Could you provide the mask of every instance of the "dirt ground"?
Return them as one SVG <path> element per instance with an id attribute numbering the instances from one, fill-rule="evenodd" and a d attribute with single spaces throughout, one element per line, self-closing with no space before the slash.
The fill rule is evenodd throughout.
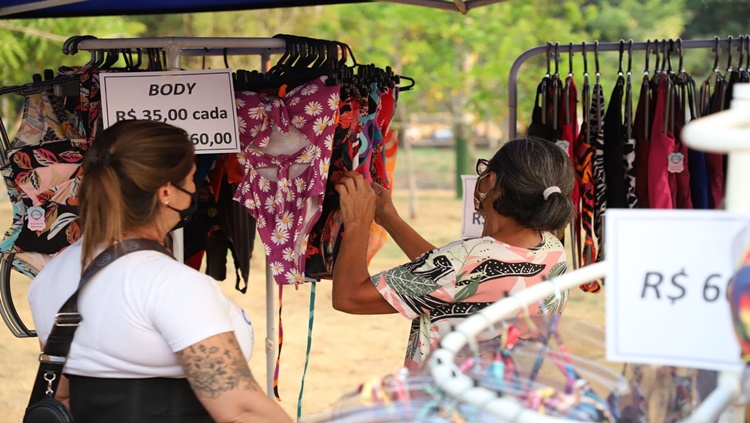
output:
<path id="1" fill-rule="evenodd" d="M 344 314 L 331 309 L 330 281 L 318 282 L 312 345 L 302 404 L 303 416 L 330 410 L 342 396 L 355 390 L 359 384 L 373 377 L 381 377 L 394 372 L 402 364 L 410 322 L 398 315 L 372 316 L 356 316 Z M 296 287 L 285 287 L 283 291 L 283 326 L 284 334 L 279 385 L 282 407 L 292 416 L 296 415 L 297 403 L 305 359 L 311 284 Z M 0 421 L 20 422 L 37 368 L 38 344 L 36 339 L 17 339 L 4 327 L 0 328 Z M 219 284 L 227 294 L 243 307 L 255 326 L 256 342 L 250 366 L 258 381 L 265 387 L 266 377 L 265 337 L 266 333 L 266 303 L 264 258 L 257 253 L 251 264 L 251 280 L 246 295 L 234 291 L 234 275 Z M 461 224 L 461 204 L 452 191 L 419 191 L 417 218 L 409 220 L 415 228 L 434 244 L 441 245 L 459 237 Z M 602 328 L 604 324 L 604 297 L 572 292 L 565 315 L 590 324 L 589 328 Z M 578 329 L 563 334 L 572 353 L 598 361 L 604 358 L 603 339 L 576 342 L 576 336 L 587 331 Z M 371 273 L 403 263 L 407 260 L 393 242 L 389 242 L 371 263 Z M 12 286 L 16 305 L 25 322 L 32 324 L 25 295 L 30 280 L 14 272 Z M 9 225 L 12 216 L 8 200 L 0 202 L 0 226 Z M 403 215 L 407 216 L 408 202 L 405 193 L 397 193 L 394 198 Z M 278 307 L 278 288 L 273 293 Z M 274 327 L 279 328 L 275 316 Z"/>

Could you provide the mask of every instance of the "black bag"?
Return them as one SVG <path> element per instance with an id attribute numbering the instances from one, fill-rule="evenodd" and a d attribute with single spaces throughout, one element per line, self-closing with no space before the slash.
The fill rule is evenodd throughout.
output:
<path id="1" fill-rule="evenodd" d="M 71 414 L 67 407 L 64 404 L 50 396 L 47 396 L 27 408 L 23 419 L 23 423 L 73 423 L 73 419 Z"/>
<path id="2" fill-rule="evenodd" d="M 171 253 L 155 241 L 143 239 L 130 239 L 111 246 L 97 256 L 83 272 L 77 289 L 63 304 L 55 317 L 55 321 L 42 353 L 39 357 L 40 366 L 24 417 L 23 423 L 73 423 L 72 415 L 65 405 L 54 398 L 75 331 L 83 320 L 77 309 L 77 298 L 85 283 L 107 265 L 121 257 L 131 252 L 143 250 L 155 250 L 171 256 Z"/>

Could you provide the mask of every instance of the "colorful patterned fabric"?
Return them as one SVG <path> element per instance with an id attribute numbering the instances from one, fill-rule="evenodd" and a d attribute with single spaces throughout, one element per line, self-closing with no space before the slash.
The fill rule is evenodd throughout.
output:
<path id="1" fill-rule="evenodd" d="M 358 135 L 358 162 L 357 171 L 368 181 L 372 181 L 371 169 L 372 154 L 374 149 L 383 142 L 383 135 L 377 117 L 378 108 L 380 104 L 380 99 L 382 94 L 376 82 L 370 83 L 369 93 L 367 97 L 367 104 L 365 108 L 361 108 L 360 121 L 362 128 Z M 366 113 L 361 112 L 366 111 Z"/>
<path id="2" fill-rule="evenodd" d="M 605 104 L 603 91 L 601 85 L 595 84 L 593 88 L 591 107 L 589 120 L 591 132 L 590 139 L 594 152 L 592 164 L 593 164 L 593 178 L 595 185 L 594 229 L 597 239 L 598 245 L 596 261 L 601 261 L 603 257 L 604 244 L 604 240 L 603 236 L 604 228 L 603 216 L 607 207 L 607 198 L 606 194 L 607 184 L 606 176 L 604 168 L 604 142 L 603 125 Z"/>
<path id="3" fill-rule="evenodd" d="M 742 265 L 730 280 L 727 290 L 727 296 L 730 306 L 735 333 L 741 349 L 741 359 L 746 362 L 750 362 L 750 257 L 747 248 L 742 258 Z"/>
<path id="4" fill-rule="evenodd" d="M 6 232 L 0 249 L 5 253 L 11 252 L 18 253 L 13 265 L 22 273 L 35 275 L 48 260 L 35 254 L 48 255 L 57 254 L 80 237 L 80 230 L 77 223 L 78 211 L 77 193 L 81 177 L 81 165 L 88 143 L 69 122 L 72 117 L 49 89 L 26 97 L 22 123 L 8 153 L 9 163 L 1 170 L 14 210 L 12 227 Z M 40 207 L 44 214 L 44 228 L 40 230 L 29 230 L 27 223 L 27 210 L 32 207 Z"/>
<path id="5" fill-rule="evenodd" d="M 306 249 L 310 230 L 321 214 L 323 198 L 328 177 L 334 133 L 339 117 L 339 85 L 326 85 L 326 77 L 321 77 L 291 90 L 284 98 L 270 97 L 250 92 L 235 92 L 242 152 L 238 159 L 244 167 L 244 176 L 233 199 L 245 206 L 256 220 L 258 229 L 275 281 L 279 284 L 296 284 L 304 282 L 305 262 L 303 253 Z"/>
<path id="6" fill-rule="evenodd" d="M 580 217 L 584 240 L 581 257 L 581 266 L 593 263 L 596 257 L 597 247 L 594 238 L 593 224 L 595 204 L 595 186 L 593 176 L 593 160 L 594 150 L 590 142 L 589 136 L 591 129 L 588 120 L 585 120 L 581 127 L 577 143 L 576 156 L 576 172 L 579 183 L 579 187 L 581 203 Z M 584 113 L 591 113 L 589 110 Z"/>
<path id="7" fill-rule="evenodd" d="M 338 125 L 335 127 L 333 146 L 328 178 L 321 216 L 311 230 L 306 253 L 306 271 L 311 277 L 331 279 L 337 250 L 337 242 L 341 227 L 336 218 L 339 207 L 339 197 L 335 189 L 336 184 L 346 172 L 353 170 L 355 166 L 354 159 L 357 155 L 357 139 L 362 127 L 360 122 L 361 96 L 355 88 L 345 87 L 342 91 Z"/>
<path id="8" fill-rule="evenodd" d="M 70 120 L 79 133 L 86 136 L 89 142 L 93 142 L 97 133 L 103 128 L 103 120 L 101 114 L 101 100 L 99 80 L 99 69 L 87 66 L 79 67 L 67 67 L 63 66 L 58 69 L 59 74 L 66 77 L 77 77 L 80 82 L 80 97 L 65 97 L 65 108 L 75 116 Z"/>
<path id="9" fill-rule="evenodd" d="M 543 233 L 543 243 L 532 249 L 516 247 L 485 237 L 457 241 L 424 254 L 412 262 L 380 273 L 371 277 L 372 282 L 383 297 L 403 316 L 412 320 L 411 331 L 406 354 L 406 368 L 415 369 L 422 365 L 430 351 L 436 347 L 439 339 L 463 319 L 500 299 L 552 277 L 565 273 L 568 268 L 564 247 L 551 233 Z M 529 314 L 559 314 L 564 310 L 568 294 L 566 290 L 559 298 L 550 296 L 538 304 L 529 307 Z"/>

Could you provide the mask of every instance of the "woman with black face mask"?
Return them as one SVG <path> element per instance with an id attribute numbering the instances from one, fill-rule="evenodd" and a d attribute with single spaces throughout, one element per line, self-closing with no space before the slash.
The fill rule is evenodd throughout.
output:
<path id="1" fill-rule="evenodd" d="M 266 395 L 255 380 L 248 366 L 254 339 L 252 327 L 239 306 L 225 296 L 213 279 L 175 260 L 167 249 L 169 232 L 184 225 L 196 209 L 198 193 L 194 181 L 194 148 L 184 130 L 164 123 L 149 121 L 121 121 L 100 133 L 84 159 L 82 183 L 79 190 L 81 239 L 54 258 L 32 282 L 28 296 L 40 343 L 60 342 L 49 335 L 56 327 L 58 310 L 77 288 L 84 268 L 103 267 L 79 291 L 77 303 L 82 322 L 75 331 L 56 396 L 67 402 L 76 422 L 292 422 L 281 408 Z"/>

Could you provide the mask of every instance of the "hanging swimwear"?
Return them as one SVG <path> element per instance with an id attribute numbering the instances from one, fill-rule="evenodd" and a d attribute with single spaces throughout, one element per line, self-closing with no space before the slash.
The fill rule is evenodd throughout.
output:
<path id="1" fill-rule="evenodd" d="M 26 97 L 22 125 L 12 143 L 8 154 L 9 162 L 2 171 L 9 193 L 14 201 L 14 217 L 12 226 L 7 232 L 2 244 L 2 252 L 31 252 L 51 255 L 57 253 L 81 237 L 77 222 L 78 212 L 77 193 L 81 176 L 81 165 L 88 143 L 72 127 L 68 121 L 70 117 L 53 94 L 51 86 L 41 92 Z M 41 269 L 38 265 L 45 263 L 45 259 L 33 258 L 37 265 L 23 264 L 24 256 L 19 254 L 14 264 L 20 271 L 34 275 Z M 37 207 L 33 211 L 39 214 L 39 226 L 34 228 L 28 227 L 31 207 Z"/>
<path id="2" fill-rule="evenodd" d="M 360 121 L 363 125 L 358 137 L 358 142 L 357 171 L 368 181 L 372 181 L 371 168 L 372 154 L 374 149 L 383 143 L 383 134 L 377 119 L 378 108 L 382 94 L 376 82 L 370 84 L 366 108 L 362 108 L 361 111 L 366 110 L 366 114 L 360 114 Z"/>
<path id="3" fill-rule="evenodd" d="M 623 143 L 627 137 L 623 122 L 622 107 L 623 101 L 625 78 L 620 74 L 613 90 L 603 124 L 604 135 L 603 152 L 603 163 L 606 176 L 606 200 L 607 208 L 627 208 L 625 178 L 625 169 L 623 165 L 624 149 Z"/>
<path id="4" fill-rule="evenodd" d="M 603 231 L 603 219 L 605 211 L 607 207 L 606 188 L 607 184 L 604 166 L 604 143 L 603 124 L 605 107 L 602 86 L 597 82 L 593 88 L 591 107 L 591 114 L 589 119 L 591 131 L 590 140 L 594 151 L 592 163 L 593 167 L 593 179 L 595 186 L 594 231 L 597 238 L 598 246 L 596 260 L 597 262 L 603 259 L 604 242 Z"/>
<path id="5" fill-rule="evenodd" d="M 347 172 L 355 169 L 355 158 L 358 154 L 357 140 L 363 124 L 360 120 L 361 113 L 360 92 L 355 88 L 346 86 L 342 91 L 338 125 L 335 129 L 332 155 L 325 196 L 323 202 L 322 214 L 311 230 L 306 253 L 306 271 L 311 277 L 331 279 L 337 252 L 338 238 L 341 232 L 341 226 L 336 218 L 339 207 L 339 197 L 335 189 L 336 184 Z"/>
<path id="6" fill-rule="evenodd" d="M 651 208 L 668 209 L 673 209 L 672 194 L 669 180 L 670 174 L 668 167 L 670 156 L 675 150 L 675 140 L 671 130 L 665 123 L 665 117 L 668 99 L 668 88 L 667 74 L 663 73 L 658 83 L 658 89 L 656 97 L 656 104 L 653 115 L 653 125 L 651 125 L 650 148 L 648 159 L 648 170 L 649 204 Z"/>
<path id="7" fill-rule="evenodd" d="M 651 125 L 650 113 L 651 107 L 651 95 L 649 79 L 645 74 L 641 87 L 639 99 L 633 124 L 633 133 L 636 139 L 635 150 L 635 167 L 636 171 L 635 190 L 639 208 L 649 208 L 648 159 L 650 152 L 650 132 L 648 129 Z"/>
<path id="8" fill-rule="evenodd" d="M 243 167 L 244 176 L 234 196 L 234 200 L 240 202 L 256 220 L 257 226 L 274 279 L 279 284 L 296 284 L 304 282 L 305 263 L 304 256 L 311 227 L 321 214 L 333 143 L 333 136 L 339 116 L 339 85 L 326 85 L 326 77 L 321 77 L 291 90 L 283 97 L 269 97 L 253 92 L 235 92 L 242 152 L 238 158 Z"/>

